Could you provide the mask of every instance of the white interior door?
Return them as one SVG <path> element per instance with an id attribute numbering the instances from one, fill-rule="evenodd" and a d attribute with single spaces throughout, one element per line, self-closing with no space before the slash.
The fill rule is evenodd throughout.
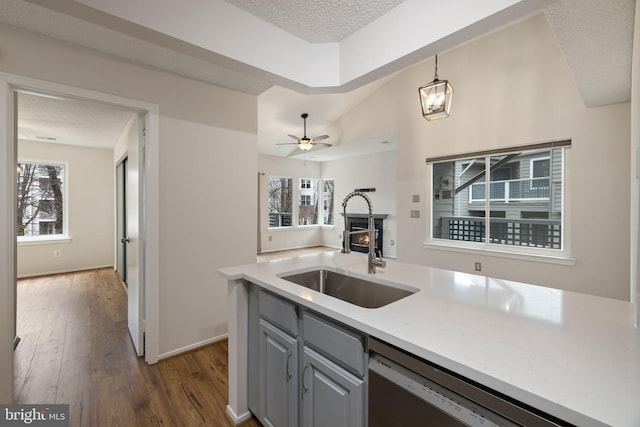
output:
<path id="1" fill-rule="evenodd" d="M 141 225 L 142 211 L 142 201 L 144 154 L 144 116 L 140 114 L 136 125 L 133 126 L 129 133 L 128 144 L 126 182 L 126 224 L 127 236 L 125 240 L 127 244 L 126 253 L 126 273 L 128 289 L 128 327 L 138 356 L 144 355 L 144 273 L 142 267 L 144 244 Z"/>

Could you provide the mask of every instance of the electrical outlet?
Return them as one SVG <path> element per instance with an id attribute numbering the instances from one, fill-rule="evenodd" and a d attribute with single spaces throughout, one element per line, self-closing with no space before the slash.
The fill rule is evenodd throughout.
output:
<path id="1" fill-rule="evenodd" d="M 482 264 L 479 262 L 475 262 L 475 271 L 476 271 L 480 272 L 482 269 Z"/>
<path id="2" fill-rule="evenodd" d="M 410 217 L 413 218 L 420 218 L 420 211 L 418 210 L 411 210 L 410 213 Z"/>
<path id="3" fill-rule="evenodd" d="M 393 240 L 391 240 L 390 243 L 391 246 L 394 246 L 395 245 L 395 241 Z"/>
<path id="4" fill-rule="evenodd" d="M 272 241 L 272 236 L 269 236 L 268 239 L 270 241 Z"/>
<path id="5" fill-rule="evenodd" d="M 415 204 L 416 203 L 420 202 L 420 195 L 414 195 L 412 196 L 412 200 Z"/>
<path id="6" fill-rule="evenodd" d="M 54 250 L 54 257 L 61 257 L 61 250 Z"/>

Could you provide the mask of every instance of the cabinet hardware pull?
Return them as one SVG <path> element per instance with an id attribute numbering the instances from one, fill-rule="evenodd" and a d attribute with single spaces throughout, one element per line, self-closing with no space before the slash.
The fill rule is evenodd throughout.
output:
<path id="1" fill-rule="evenodd" d="M 305 374 L 307 370 L 308 367 L 309 369 L 309 365 L 310 364 L 306 363 L 303 369 L 302 376 L 302 383 L 303 391 L 305 394 L 308 390 L 308 388 L 305 384 Z"/>
<path id="2" fill-rule="evenodd" d="M 292 377 L 292 375 L 289 370 L 289 363 L 292 356 L 292 352 L 289 352 L 286 363 L 286 381 L 289 382 Z"/>

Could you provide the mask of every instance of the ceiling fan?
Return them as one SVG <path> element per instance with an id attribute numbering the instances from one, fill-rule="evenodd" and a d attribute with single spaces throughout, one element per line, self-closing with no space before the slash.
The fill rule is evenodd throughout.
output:
<path id="1" fill-rule="evenodd" d="M 298 141 L 297 142 L 285 143 L 280 143 L 275 145 L 291 145 L 295 144 L 303 151 L 308 151 L 317 145 L 328 147 L 332 147 L 332 144 L 326 143 L 319 143 L 316 141 L 321 141 L 329 138 L 329 135 L 322 135 L 312 138 L 307 137 L 306 132 L 306 120 L 308 116 L 308 113 L 304 113 L 300 116 L 303 118 L 304 126 L 304 136 L 301 138 L 297 136 L 290 134 L 288 136 Z"/>

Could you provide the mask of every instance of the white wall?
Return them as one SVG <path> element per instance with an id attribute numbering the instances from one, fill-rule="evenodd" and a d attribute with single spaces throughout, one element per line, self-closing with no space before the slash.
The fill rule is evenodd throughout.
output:
<path id="1" fill-rule="evenodd" d="M 629 209 L 629 171 L 630 107 L 627 103 L 592 109 L 585 108 L 544 15 L 538 15 L 439 55 L 439 76 L 452 82 L 455 92 L 450 118 L 429 123 L 421 117 L 416 88 L 432 80 L 434 63 L 431 59 L 400 73 L 376 93 L 339 120 L 343 138 L 355 140 L 391 133 L 397 134 L 398 260 L 471 272 L 475 261 L 482 262 L 485 275 L 622 299 L 629 299 Z M 566 179 L 569 190 L 566 224 L 571 236 L 571 253 L 576 265 L 561 265 L 540 261 L 511 259 L 486 255 L 447 251 L 424 247 L 430 220 L 430 201 L 426 196 L 431 185 L 424 159 L 429 157 L 570 138 L 574 145 L 567 153 L 568 172 Z M 421 219 L 409 219 L 409 211 L 421 209 Z M 418 193 L 423 201 L 417 209 L 410 197 Z"/>
<path id="2" fill-rule="evenodd" d="M 317 162 L 270 156 L 258 155 L 258 171 L 261 175 L 259 183 L 260 193 L 261 214 L 259 220 L 261 224 L 259 236 L 261 240 L 261 252 L 267 252 L 286 249 L 299 248 L 320 245 L 324 244 L 322 240 L 322 230 L 324 226 L 300 226 L 273 228 L 268 228 L 268 182 L 269 176 L 289 177 L 293 179 L 294 188 L 297 188 L 299 178 L 321 179 L 321 164 Z M 294 203 L 293 223 L 297 223 L 296 203 Z M 297 193 L 292 196 L 297 200 Z"/>
<path id="3" fill-rule="evenodd" d="M 342 248 L 342 232 L 344 228 L 343 210 L 341 204 L 347 194 L 357 188 L 376 188 L 376 192 L 367 193 L 371 200 L 375 214 L 386 214 L 383 252 L 385 257 L 396 257 L 397 224 L 396 205 L 396 160 L 394 151 L 389 151 L 333 161 L 315 162 L 261 155 L 258 161 L 258 169 L 261 174 L 260 183 L 262 210 L 260 217 L 261 227 L 260 238 L 263 252 L 322 245 L 338 248 Z M 334 179 L 334 226 L 316 226 L 268 228 L 267 201 L 269 175 L 294 178 L 294 187 L 299 178 L 326 179 Z M 366 202 L 360 198 L 350 199 L 348 213 L 368 213 Z"/>
<path id="4" fill-rule="evenodd" d="M 640 7 L 635 7 L 635 27 L 633 45 L 632 80 L 631 123 L 631 148 L 630 152 L 631 164 L 631 171 L 630 175 L 631 187 L 631 192 L 630 196 L 631 204 L 631 222 L 630 235 L 632 236 L 631 245 L 631 300 L 636 302 L 636 326 L 640 325 L 640 251 L 639 247 L 640 237 L 640 228 L 638 225 L 640 221 L 640 183 L 639 179 L 640 161 Z"/>
<path id="5" fill-rule="evenodd" d="M 226 282 L 215 273 L 219 267 L 255 262 L 255 245 L 246 242 L 255 242 L 257 147 L 257 97 L 130 64 L 104 55 L 8 26 L 0 25 L 0 70 L 6 72 L 144 101 L 158 105 L 160 110 L 159 161 L 160 188 L 159 221 L 160 268 L 159 277 L 159 353 L 161 357 L 224 336 L 227 329 Z M 10 288 L 3 286 L 0 290 L 0 300 L 11 298 Z M 8 185 L 4 175 L 0 185 Z M 3 323 L 0 328 L 12 327 Z M 2 370 L 11 370 L 3 365 Z"/>
<path id="6" fill-rule="evenodd" d="M 342 244 L 342 233 L 344 229 L 344 221 L 342 203 L 346 195 L 358 188 L 376 188 L 375 192 L 366 193 L 372 202 L 374 214 L 385 214 L 389 216 L 384 220 L 383 249 L 384 257 L 396 258 L 397 243 L 397 222 L 396 151 L 387 151 L 357 157 L 325 162 L 322 163 L 322 176 L 326 179 L 334 179 L 335 189 L 334 215 L 335 223 L 334 227 L 323 229 L 323 241 L 326 245 L 340 248 Z M 368 208 L 363 198 L 356 197 L 349 200 L 346 213 L 368 213 Z"/>
<path id="7" fill-rule="evenodd" d="M 109 266 L 114 265 L 112 256 L 114 248 L 113 234 L 114 212 L 113 195 L 114 191 L 113 180 L 112 150 L 85 148 L 59 144 L 25 141 L 18 141 L 18 159 L 46 160 L 54 162 L 66 162 L 68 166 L 66 173 L 68 194 L 68 213 L 70 242 L 61 242 L 33 243 L 19 244 L 17 254 L 17 277 L 23 277 Z M 54 250 L 60 250 L 61 257 L 54 257 Z"/>

